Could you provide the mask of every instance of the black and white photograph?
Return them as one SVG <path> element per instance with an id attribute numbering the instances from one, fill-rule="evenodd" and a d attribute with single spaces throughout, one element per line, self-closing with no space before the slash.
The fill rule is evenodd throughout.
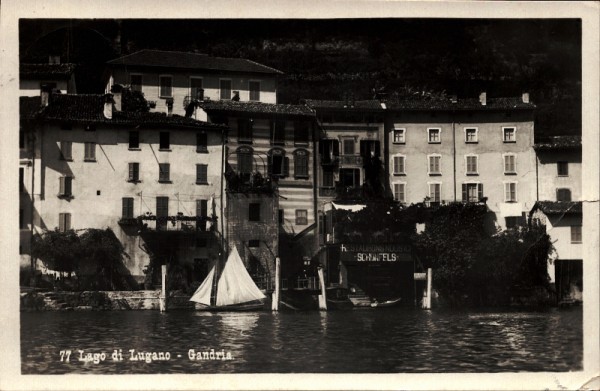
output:
<path id="1" fill-rule="evenodd" d="M 554 12 L 566 4 L 541 2 L 520 10 L 498 1 L 498 13 L 476 13 L 479 3 L 461 4 L 474 14 L 375 12 L 380 2 L 346 2 L 305 11 L 300 5 L 261 7 L 248 17 L 249 4 L 227 2 L 228 11 L 211 12 L 189 2 L 176 2 L 178 18 L 166 2 L 144 9 L 143 2 L 106 3 L 96 15 L 77 8 L 47 13 L 48 1 L 34 13 L 10 3 L 11 53 L 3 62 L 4 108 L 2 152 L 3 204 L 2 259 L 10 307 L 2 319 L 14 326 L 13 347 L 4 349 L 20 381 L 5 381 L 3 389 L 55 389 L 38 379 L 58 379 L 62 389 L 401 389 L 592 389 L 599 386 L 598 341 L 598 2 L 575 2 L 572 11 Z M 151 382 L 136 384 L 137 375 L 164 375 Z M 170 375 L 203 375 L 174 384 Z M 227 382 L 207 375 L 248 375 Z M 418 381 L 429 375 L 441 376 L 436 384 Z M 69 384 L 67 375 L 90 375 Z M 356 376 L 367 375 L 376 383 L 365 383 Z"/>

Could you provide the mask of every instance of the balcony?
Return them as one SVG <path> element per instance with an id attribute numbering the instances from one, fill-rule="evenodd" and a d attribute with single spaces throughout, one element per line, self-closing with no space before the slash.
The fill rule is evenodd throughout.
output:
<path id="1" fill-rule="evenodd" d="M 340 156 L 340 165 L 346 167 L 350 166 L 355 167 L 362 167 L 363 165 L 363 157 L 359 155 L 344 155 Z"/>
<path id="2" fill-rule="evenodd" d="M 319 190 L 319 196 L 322 197 L 335 197 L 336 195 L 336 189 L 332 187 L 320 187 Z"/>
<path id="3" fill-rule="evenodd" d="M 190 233 L 209 232 L 213 231 L 216 227 L 217 217 L 215 216 L 210 217 L 206 216 L 185 216 L 181 213 L 174 216 L 164 216 L 158 217 L 154 215 L 142 215 L 137 218 L 142 229 L 142 231 L 153 232 L 186 232 Z"/>

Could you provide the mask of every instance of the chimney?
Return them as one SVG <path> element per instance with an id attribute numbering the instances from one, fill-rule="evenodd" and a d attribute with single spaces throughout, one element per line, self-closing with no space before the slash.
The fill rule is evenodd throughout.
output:
<path id="1" fill-rule="evenodd" d="M 487 102 L 487 93 L 485 92 L 481 92 L 479 96 L 479 100 L 482 106 L 486 106 Z"/>
<path id="2" fill-rule="evenodd" d="M 530 103 L 530 97 L 528 92 L 523 92 L 522 95 L 522 99 L 523 103 Z"/>
<path id="3" fill-rule="evenodd" d="M 109 93 L 108 93 L 104 95 L 104 108 L 103 113 L 105 118 L 110 119 L 112 119 L 113 115 L 113 105 L 114 101 L 113 98 L 113 94 Z"/>
<path id="4" fill-rule="evenodd" d="M 46 84 L 45 84 L 41 86 L 41 95 L 40 93 L 41 101 L 41 107 L 47 107 L 49 104 L 51 100 L 52 92 L 52 88 Z"/>
<path id="5" fill-rule="evenodd" d="M 119 84 L 113 84 L 111 88 L 111 92 L 113 95 L 114 105 L 114 109 L 117 111 L 122 111 L 122 96 L 123 86 Z"/>
<path id="6" fill-rule="evenodd" d="M 166 101 L 167 112 L 167 116 L 172 116 L 173 112 L 173 106 L 174 102 L 173 98 L 167 98 Z"/>

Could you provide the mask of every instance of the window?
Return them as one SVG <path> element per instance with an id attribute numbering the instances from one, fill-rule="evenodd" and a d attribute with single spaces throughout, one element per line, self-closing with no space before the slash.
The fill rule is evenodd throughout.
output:
<path id="1" fill-rule="evenodd" d="M 196 136 L 196 145 L 197 143 L 196 151 L 201 153 L 205 153 L 208 152 L 207 145 L 208 144 L 207 139 L 207 134 L 205 133 L 197 133 Z"/>
<path id="2" fill-rule="evenodd" d="M 307 210 L 298 209 L 294 212 L 296 212 L 296 225 L 307 225 L 308 223 L 308 217 Z"/>
<path id="3" fill-rule="evenodd" d="M 294 174 L 295 178 L 309 178 L 308 169 L 308 164 L 309 166 L 308 157 L 308 152 L 305 150 L 298 150 L 294 152 Z"/>
<path id="4" fill-rule="evenodd" d="M 465 128 L 465 143 L 477 143 L 478 141 L 478 129 L 476 128 Z"/>
<path id="5" fill-rule="evenodd" d="M 22 229 L 24 228 L 24 211 L 21 207 L 21 209 L 19 209 L 19 228 Z"/>
<path id="6" fill-rule="evenodd" d="M 343 187 L 357 188 L 360 187 L 360 169 L 339 169 L 340 185 Z"/>
<path id="7" fill-rule="evenodd" d="M 85 144 L 85 148 L 84 161 L 96 161 L 96 144 L 93 142 L 86 142 Z"/>
<path id="8" fill-rule="evenodd" d="M 406 202 L 405 194 L 406 184 L 404 183 L 393 183 L 393 192 L 394 200 L 400 202 Z"/>
<path id="9" fill-rule="evenodd" d="M 190 77 L 190 95 L 191 99 L 203 100 L 204 98 L 203 81 L 201 78 L 195 77 Z"/>
<path id="10" fill-rule="evenodd" d="M 523 218 L 520 216 L 506 216 L 505 219 L 506 227 L 507 229 L 516 228 L 522 225 L 523 225 Z"/>
<path id="11" fill-rule="evenodd" d="M 515 182 L 509 182 L 504 184 L 505 190 L 505 202 L 516 202 L 517 200 L 517 183 Z"/>
<path id="12" fill-rule="evenodd" d="M 168 163 L 160 163 L 159 166 L 159 182 L 170 182 L 170 164 Z"/>
<path id="13" fill-rule="evenodd" d="M 429 157 L 428 155 L 429 165 L 429 175 L 441 175 L 441 156 L 439 155 L 430 155 Z"/>
<path id="14" fill-rule="evenodd" d="M 24 149 L 25 147 L 25 134 L 23 130 L 20 130 L 19 133 L 19 147 L 20 149 Z"/>
<path id="15" fill-rule="evenodd" d="M 249 211 L 248 215 L 249 221 L 251 221 L 255 222 L 260 221 L 260 203 L 250 203 L 249 206 Z"/>
<path id="16" fill-rule="evenodd" d="M 557 163 L 557 172 L 558 176 L 567 176 L 569 175 L 569 171 L 568 162 L 564 161 L 560 161 L 558 162 Z"/>
<path id="17" fill-rule="evenodd" d="M 271 135 L 270 140 L 272 145 L 285 145 L 285 130 L 286 120 L 277 120 L 271 122 Z"/>
<path id="18" fill-rule="evenodd" d="M 131 74 L 130 77 L 130 82 L 131 90 L 133 91 L 137 91 L 141 92 L 142 90 L 143 79 L 141 74 Z"/>
<path id="19" fill-rule="evenodd" d="M 207 177 L 207 170 L 208 166 L 205 164 L 197 164 L 196 167 L 196 184 L 208 184 Z"/>
<path id="20" fill-rule="evenodd" d="M 332 167 L 323 167 L 322 183 L 322 187 L 327 187 L 331 188 L 334 187 L 334 176 Z"/>
<path id="21" fill-rule="evenodd" d="M 582 243 L 582 227 L 583 226 L 580 225 L 576 226 L 571 226 L 571 243 Z"/>
<path id="22" fill-rule="evenodd" d="M 343 149 L 343 154 L 346 155 L 354 155 L 355 151 L 355 140 L 352 138 L 346 138 L 348 139 L 343 139 L 342 143 Z"/>
<path id="23" fill-rule="evenodd" d="M 372 158 L 380 155 L 380 145 L 378 140 L 360 140 L 360 155 L 365 159 L 363 160 L 368 161 Z"/>
<path id="24" fill-rule="evenodd" d="M 160 132 L 159 135 L 159 150 L 170 150 L 170 133 L 168 132 Z"/>
<path id="25" fill-rule="evenodd" d="M 25 191 L 24 180 L 24 168 L 19 168 L 19 192 L 22 193 Z"/>
<path id="26" fill-rule="evenodd" d="M 281 149 L 277 148 L 269 151 L 268 158 L 268 172 L 271 176 L 284 177 L 288 176 L 289 168 L 289 159 L 285 155 L 285 151 Z"/>
<path id="27" fill-rule="evenodd" d="M 516 128 L 512 127 L 504 127 L 502 128 L 503 134 L 503 142 L 508 143 L 512 143 L 516 142 Z"/>
<path id="28" fill-rule="evenodd" d="M 437 128 L 429 128 L 428 131 L 428 142 L 431 143 L 440 143 L 441 141 L 441 129 Z"/>
<path id="29" fill-rule="evenodd" d="M 429 198 L 430 202 L 434 203 L 438 203 L 441 202 L 441 183 L 430 183 L 429 186 Z"/>
<path id="30" fill-rule="evenodd" d="M 309 141 L 309 123 L 306 121 L 295 121 L 294 124 L 294 141 L 295 145 L 308 145 Z"/>
<path id="31" fill-rule="evenodd" d="M 560 188 L 556 191 L 557 193 L 556 198 L 557 196 L 557 201 L 571 201 L 571 190 L 567 188 Z"/>
<path id="32" fill-rule="evenodd" d="M 208 215 L 208 201 L 204 199 L 199 199 L 201 200 L 196 200 L 196 216 L 199 217 L 207 217 Z M 206 221 L 207 220 L 204 219 L 197 221 L 197 230 L 206 231 Z"/>
<path id="33" fill-rule="evenodd" d="M 62 160 L 66 160 L 71 161 L 72 159 L 72 142 L 68 141 L 63 141 L 61 142 L 60 143 L 60 157 Z"/>
<path id="34" fill-rule="evenodd" d="M 220 99 L 223 100 L 227 100 L 231 99 L 231 80 L 220 80 Z"/>
<path id="35" fill-rule="evenodd" d="M 160 76 L 159 79 L 160 89 L 159 96 L 162 97 L 172 97 L 172 77 L 170 76 Z"/>
<path id="36" fill-rule="evenodd" d="M 139 182 L 139 163 L 129 163 L 129 168 L 128 181 L 131 182 Z"/>
<path id="37" fill-rule="evenodd" d="M 392 161 L 393 173 L 395 175 L 405 175 L 405 156 L 399 155 L 392 157 Z"/>
<path id="38" fill-rule="evenodd" d="M 252 172 L 253 164 L 253 152 L 251 148 L 246 147 L 242 147 L 237 150 L 237 166 L 239 174 L 248 174 Z"/>
<path id="39" fill-rule="evenodd" d="M 466 161 L 466 174 L 469 175 L 478 175 L 478 156 L 474 155 L 469 155 L 465 157 Z"/>
<path id="40" fill-rule="evenodd" d="M 162 230 L 166 229 L 168 220 L 168 211 L 169 197 L 156 197 L 156 216 L 157 220 L 156 225 L 157 230 Z"/>
<path id="41" fill-rule="evenodd" d="M 129 149 L 139 149 L 139 131 L 129 131 Z"/>
<path id="42" fill-rule="evenodd" d="M 462 185 L 462 198 L 463 202 L 479 202 L 483 197 L 483 184 L 477 183 L 466 183 Z"/>
<path id="43" fill-rule="evenodd" d="M 405 142 L 405 129 L 403 128 L 395 128 L 393 131 L 393 143 L 398 144 L 404 144 Z"/>
<path id="44" fill-rule="evenodd" d="M 260 82 L 258 81 L 250 81 L 249 84 L 249 100 L 252 101 L 259 101 L 260 99 Z"/>
<path id="45" fill-rule="evenodd" d="M 504 155 L 504 174 L 516 174 L 516 155 Z"/>
<path id="46" fill-rule="evenodd" d="M 122 199 L 122 218 L 133 218 L 134 210 L 134 198 L 129 197 L 125 197 L 123 198 Z"/>
<path id="47" fill-rule="evenodd" d="M 59 196 L 64 197 L 71 197 L 72 195 L 72 177 L 68 176 L 64 176 L 59 178 Z"/>
<path id="48" fill-rule="evenodd" d="M 256 248 L 260 247 L 260 240 L 253 239 L 255 240 L 249 240 L 248 243 L 248 247 L 252 248 Z"/>
<path id="49" fill-rule="evenodd" d="M 71 214 L 69 213 L 59 213 L 59 231 L 61 232 L 65 232 L 71 229 Z"/>
<path id="50" fill-rule="evenodd" d="M 330 164 L 336 161 L 336 159 L 339 155 L 339 141 L 331 139 L 324 139 L 319 141 L 318 146 L 319 144 L 319 151 L 321 164 Z"/>
<path id="51" fill-rule="evenodd" d="M 238 119 L 238 142 L 245 143 L 252 143 L 253 135 L 253 119 Z"/>

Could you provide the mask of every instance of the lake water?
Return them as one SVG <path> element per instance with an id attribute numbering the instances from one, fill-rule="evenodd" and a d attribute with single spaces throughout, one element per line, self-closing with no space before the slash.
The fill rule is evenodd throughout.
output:
<path id="1" fill-rule="evenodd" d="M 582 309 L 531 311 L 430 311 L 388 308 L 325 312 L 290 312 L 218 313 L 175 311 L 162 314 L 157 311 L 65 312 L 21 313 L 21 361 L 23 374 L 94 373 L 320 373 L 472 372 L 537 371 L 565 371 L 582 369 Z M 146 358 L 145 352 L 156 352 L 156 358 L 170 359 L 163 361 Z M 191 349 L 194 353 L 193 360 L 189 357 Z M 215 359 L 222 356 L 230 360 Z"/>

